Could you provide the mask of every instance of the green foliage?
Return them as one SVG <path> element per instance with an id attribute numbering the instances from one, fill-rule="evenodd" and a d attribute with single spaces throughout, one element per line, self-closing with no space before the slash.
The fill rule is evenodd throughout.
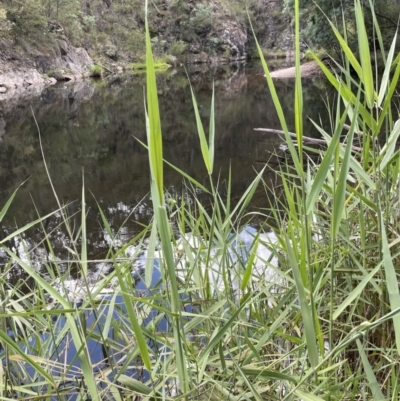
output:
<path id="1" fill-rule="evenodd" d="M 156 70 L 166 70 L 170 68 L 170 65 L 161 60 L 155 60 L 154 63 L 153 68 Z M 133 63 L 131 64 L 131 68 L 135 71 L 145 71 L 147 68 L 147 64 L 145 63 L 141 63 L 137 62 L 139 63 Z"/>
<path id="2" fill-rule="evenodd" d="M 337 28 L 342 35 L 346 34 L 348 43 L 353 50 L 357 48 L 357 29 L 354 10 L 354 0 L 323 0 L 316 2 L 309 0 L 301 1 L 301 18 L 304 34 L 303 39 L 307 44 L 332 50 L 339 49 L 333 31 L 327 27 L 327 19 L 329 19 Z M 392 17 L 400 14 L 400 3 L 395 1 L 377 0 L 373 2 L 365 1 L 362 2 L 363 11 L 366 21 L 367 34 L 372 44 L 373 32 L 374 27 L 371 15 L 371 3 L 375 11 L 375 15 L 382 28 L 386 46 L 388 46 L 397 28 L 397 19 Z M 287 11 L 292 12 L 294 0 L 286 0 L 285 2 Z"/>
<path id="3" fill-rule="evenodd" d="M 7 12 L 7 18 L 12 24 L 12 30 L 14 35 L 34 36 L 41 35 L 47 27 L 47 20 L 45 16 L 44 8 L 39 0 L 34 0 L 26 2 L 18 1 L 13 2 L 6 8 Z"/>
<path id="4" fill-rule="evenodd" d="M 168 51 L 170 54 L 178 58 L 184 53 L 187 48 L 188 44 L 185 42 L 181 40 L 177 40 L 172 43 Z"/>
<path id="5" fill-rule="evenodd" d="M 90 76 L 93 77 L 102 77 L 103 70 L 101 66 L 99 65 L 94 65 L 89 68 Z"/>

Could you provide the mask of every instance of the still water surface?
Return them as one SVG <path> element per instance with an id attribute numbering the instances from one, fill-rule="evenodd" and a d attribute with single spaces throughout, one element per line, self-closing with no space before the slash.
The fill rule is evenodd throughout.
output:
<path id="1" fill-rule="evenodd" d="M 109 247 L 100 219 L 96 202 L 100 205 L 115 232 L 124 224 L 120 237 L 121 242 L 130 240 L 139 230 L 137 222 L 148 223 L 153 215 L 149 198 L 149 170 L 147 152 L 135 138 L 146 141 L 144 110 L 144 76 L 114 76 L 104 81 L 86 81 L 73 85 L 61 85 L 45 90 L 40 97 L 15 103 L 0 103 L 0 206 L 4 205 L 11 193 L 25 180 L 2 223 L 3 234 L 7 234 L 38 217 L 35 207 L 42 216 L 58 208 L 45 171 L 34 114 L 40 128 L 44 156 L 58 197 L 64 202 L 72 202 L 70 214 L 80 210 L 83 178 L 86 190 L 87 221 L 89 257 L 96 260 L 104 257 Z M 215 176 L 225 180 L 231 167 L 233 181 L 232 198 L 241 196 L 259 168 L 270 160 L 269 181 L 273 186 L 276 159 L 273 155 L 281 142 L 276 136 L 253 131 L 255 127 L 281 128 L 261 67 L 220 68 L 203 72 L 195 67 L 189 73 L 205 127 L 208 127 L 209 110 L 213 81 L 215 85 L 216 136 L 215 141 Z M 208 179 L 201 156 L 188 80 L 183 69 L 158 75 L 158 86 L 162 123 L 164 158 L 206 185 Z M 305 108 L 304 116 L 326 124 L 327 114 L 324 99 L 330 95 L 326 81 L 314 79 L 303 79 Z M 291 131 L 293 131 L 294 99 L 294 80 L 278 80 L 276 86 Z M 165 172 L 165 187 L 173 193 L 180 193 L 182 186 L 182 178 L 166 165 Z M 58 253 L 62 258 L 65 233 L 60 228 L 54 230 L 50 237 Z M 37 230 L 30 230 L 28 246 L 33 247 L 44 235 Z M 255 197 L 253 207 L 266 207 L 265 191 L 261 190 Z M 59 216 L 54 216 L 45 223 L 49 232 L 59 224 Z M 305 119 L 305 135 L 313 136 L 317 135 L 311 123 Z M 77 213 L 77 225 L 81 219 Z"/>
<path id="2" fill-rule="evenodd" d="M 149 197 L 149 169 L 147 152 L 135 138 L 146 141 L 144 110 L 144 76 L 113 77 L 101 82 L 88 81 L 66 86 L 62 85 L 47 89 L 40 97 L 19 102 L 0 103 L 0 209 L 15 189 L 24 181 L 0 227 L 4 236 L 58 207 L 45 170 L 34 114 L 40 128 L 44 157 L 58 196 L 63 203 L 72 202 L 68 211 L 71 216 L 76 213 L 75 234 L 79 228 L 83 178 L 85 182 L 89 260 L 99 260 L 105 257 L 110 246 L 110 238 L 105 232 L 96 203 L 100 205 L 114 232 L 120 232 L 117 246 L 129 241 L 140 231 L 140 224 L 147 224 L 152 218 L 151 201 Z M 275 154 L 282 141 L 274 135 L 253 131 L 255 127 L 281 128 L 261 68 L 224 69 L 206 71 L 194 70 L 188 71 L 206 128 L 208 126 L 209 110 L 213 81 L 215 85 L 216 136 L 215 141 L 215 179 L 219 176 L 222 188 L 230 168 L 232 172 L 232 198 L 239 198 L 261 167 L 270 162 L 269 168 L 264 178 L 270 187 L 276 185 L 275 169 L 279 168 Z M 172 71 L 158 76 L 158 83 L 165 158 L 206 186 L 208 178 L 202 162 L 188 80 L 185 71 Z M 330 96 L 327 84 L 321 80 L 303 80 L 305 109 L 304 116 L 325 123 L 327 114 L 323 99 Z M 48 257 L 42 241 L 44 232 L 36 228 L 28 230 L 23 241 L 17 238 L 12 245 L 19 250 L 19 256 L 29 251 L 31 262 L 45 276 L 44 262 Z M 87 345 L 92 361 L 98 370 L 108 368 L 105 348 L 96 339 L 105 322 L 96 321 L 93 309 L 87 308 L 82 313 L 87 326 L 95 328 Z M 44 222 L 50 240 L 59 259 L 68 259 L 67 236 L 62 226 L 60 215 L 56 214 Z M 58 360 L 61 351 L 67 364 L 72 364 L 71 374 L 80 367 L 69 334 L 57 345 L 53 344 L 49 333 L 44 332 L 39 339 L 55 352 L 49 359 Z M 284 80 L 275 82 L 290 129 L 293 130 L 293 116 L 294 80 Z M 170 168 L 165 167 L 165 188 L 174 195 L 182 192 L 182 177 Z M 121 297 L 114 294 L 111 303 L 120 313 L 112 312 L 114 319 L 121 319 L 121 324 L 127 319 L 125 306 Z M 91 263 L 90 281 L 94 282 L 111 267 L 101 263 Z M 261 187 L 254 197 L 252 208 L 268 207 L 265 191 Z M 21 278 L 22 271 L 16 264 L 6 276 L 11 286 Z M 53 331 L 58 334 L 65 325 L 65 316 L 54 314 Z M 317 135 L 311 123 L 305 119 L 305 134 L 309 136 Z M 141 380 L 142 368 L 124 372 L 129 376 Z M 106 301 L 96 312 L 107 315 L 109 306 Z M 142 281 L 136 287 L 137 291 L 149 290 Z M 118 365 L 122 354 L 112 355 L 114 363 Z M 0 253 L 0 263 L 7 263 L 7 257 Z M 64 386 L 80 385 L 67 379 Z M 167 324 L 164 318 L 159 324 L 160 331 Z M 155 268 L 152 283 L 159 279 Z M 247 226 L 247 232 L 255 234 L 255 229 Z M 72 277 L 63 284 L 78 282 Z M 244 238 L 245 245 L 249 246 L 252 239 Z M 31 349 L 36 349 L 36 340 L 32 339 Z M 33 377 L 33 371 L 29 366 L 26 371 Z M 24 281 L 29 292 L 29 278 Z M 149 319 L 153 318 L 153 310 L 149 310 Z M 107 335 L 113 339 L 114 334 L 111 330 Z"/>

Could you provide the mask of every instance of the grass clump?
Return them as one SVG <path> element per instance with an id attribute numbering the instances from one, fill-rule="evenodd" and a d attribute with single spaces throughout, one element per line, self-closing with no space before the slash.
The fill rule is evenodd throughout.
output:
<path id="1" fill-rule="evenodd" d="M 133 63 L 132 62 L 131 67 L 134 72 L 145 72 L 147 68 L 147 66 L 145 62 L 138 62 L 137 63 Z M 157 71 L 164 71 L 170 68 L 172 66 L 171 65 L 163 61 L 156 61 L 154 64 L 154 69 Z"/>
<path id="2" fill-rule="evenodd" d="M 101 78 L 103 74 L 103 68 L 99 65 L 94 65 L 89 68 L 89 76 L 95 78 Z"/>

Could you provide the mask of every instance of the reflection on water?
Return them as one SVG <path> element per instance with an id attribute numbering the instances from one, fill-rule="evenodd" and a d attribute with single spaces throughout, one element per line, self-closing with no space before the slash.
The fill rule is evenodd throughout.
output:
<path id="1" fill-rule="evenodd" d="M 26 278 L 21 266 L 25 262 L 50 281 L 57 297 L 71 300 L 71 307 L 82 305 L 76 312 L 87 336 L 87 348 L 96 375 L 109 370 L 108 380 L 113 381 L 115 372 L 125 363 L 135 338 L 121 292 L 112 291 L 117 277 L 113 262 L 107 253 L 111 246 L 120 250 L 118 255 L 125 263 L 127 270 L 124 280 L 137 282 L 133 293 L 138 299 L 147 292 L 154 296 L 154 304 L 135 302 L 140 325 L 154 324 L 155 329 L 165 333 L 171 324 L 162 311 L 165 300 L 162 294 L 160 259 L 154 253 L 153 273 L 144 276 L 149 241 L 144 240 L 142 246 L 132 239 L 152 217 L 147 152 L 135 138 L 146 141 L 143 100 L 144 77 L 114 77 L 108 82 L 82 82 L 72 86 L 50 88 L 38 98 L 18 104 L 0 104 L 0 207 L 4 204 L 16 187 L 26 180 L 0 226 L 0 238 L 43 215 L 57 209 L 57 204 L 46 174 L 38 133 L 32 114 L 32 109 L 40 128 L 44 157 L 61 204 L 65 205 L 71 228 L 70 235 L 66 232 L 61 213 L 57 212 L 43 222 L 43 228 L 38 225 L 9 242 L 21 261 L 3 271 L 3 279 L 16 291 L 24 294 L 36 287 L 32 278 Z M 278 167 L 276 153 L 281 142 L 279 138 L 270 134 L 252 131 L 257 127 L 279 128 L 279 122 L 261 69 L 227 71 L 189 72 L 203 119 L 207 127 L 212 87 L 215 81 L 216 136 L 215 141 L 215 177 L 220 179 L 219 190 L 223 193 L 230 168 L 233 178 L 231 195 L 234 200 L 242 195 L 261 167 L 271 162 L 264 178 L 268 185 L 273 186 L 277 183 L 274 169 Z M 158 76 L 165 158 L 206 186 L 208 178 L 201 158 L 188 81 L 183 70 Z M 76 350 L 69 333 L 65 333 L 66 315 L 58 313 L 53 316 L 45 315 L 52 321 L 40 335 L 30 338 L 26 353 L 37 356 L 38 340 L 48 348 L 47 361 L 53 361 L 51 373 L 58 375 L 61 360 L 68 368 L 58 389 L 80 389 L 83 381 Z M 231 243 L 226 254 L 222 255 L 219 249 L 204 247 L 204 258 L 213 258 L 208 271 L 209 279 L 217 289 L 226 284 L 221 279 L 221 257 L 231 261 L 229 277 L 233 284 L 231 290 L 238 290 L 238 281 L 254 240 L 256 230 L 248 226 Z M 259 236 L 254 262 L 253 279 L 269 280 L 268 292 L 280 283 L 272 268 L 277 262 L 269 247 L 273 247 L 274 236 Z M 305 115 L 315 120 L 326 119 L 326 113 L 321 97 L 325 94 L 326 86 L 322 80 L 304 80 Z M 88 274 L 83 282 L 76 271 L 78 263 L 70 262 L 80 254 L 82 178 L 85 182 L 87 220 Z M 193 201 L 189 193 L 182 191 L 182 178 L 170 168 L 165 169 L 165 184 L 171 197 L 188 203 Z M 280 80 L 275 84 L 292 131 L 294 82 Z M 140 360 L 133 359 L 124 373 L 127 377 L 146 381 L 147 377 Z M 188 284 L 197 278 L 187 278 L 187 264 L 183 258 L 175 256 L 177 277 Z M 253 208 L 269 206 L 264 188 L 254 196 Z M 50 295 L 38 301 L 43 309 L 54 307 Z M 98 211 L 98 202 L 110 226 L 107 231 Z M 189 332 L 192 343 L 203 341 L 203 336 Z M 0 247 L 0 262 L 9 262 L 5 249 Z M 196 312 L 195 305 L 184 301 L 186 312 Z M 309 137 L 313 135 L 312 124 L 306 121 L 305 131 Z M 10 325 L 9 335 L 18 337 L 18 328 Z M 159 354 L 165 355 L 171 350 L 163 344 Z M 195 194 L 206 203 L 208 198 L 199 191 Z M 149 348 L 160 347 L 154 340 L 149 340 Z M 203 288 L 202 282 L 194 282 L 194 289 Z M 32 367 L 26 367 L 29 377 L 34 377 Z M 47 233 L 49 244 L 43 241 L 43 229 Z M 28 383 L 42 382 L 40 375 Z M 98 286 L 101 279 L 106 280 L 106 285 Z"/>
<path id="2" fill-rule="evenodd" d="M 135 138 L 145 141 L 144 97 L 144 76 L 114 77 L 107 81 L 78 83 L 74 86 L 60 86 L 48 89 L 38 98 L 19 104 L 0 104 L 0 206 L 4 203 L 18 185 L 27 180 L 20 190 L 2 223 L 5 235 L 37 218 L 37 211 L 41 216 L 55 209 L 57 205 L 45 172 L 37 131 L 32 114 L 31 107 L 40 128 L 44 155 L 54 186 L 62 203 L 70 203 L 68 213 L 79 227 L 83 175 L 85 180 L 86 195 L 88 243 L 90 258 L 102 259 L 109 247 L 99 216 L 96 201 L 101 207 L 115 232 L 124 224 L 120 237 L 121 243 L 130 240 L 139 229 L 135 222 L 148 223 L 152 215 L 151 204 L 149 200 L 149 170 L 147 152 Z M 215 142 L 215 176 L 220 176 L 223 182 L 231 168 L 233 181 L 232 198 L 240 197 L 256 174 L 255 170 L 272 158 L 281 140 L 271 135 L 252 130 L 257 127 L 280 128 L 279 122 L 261 68 L 230 70 L 219 69 L 203 73 L 194 70 L 189 72 L 204 123 L 208 126 L 209 110 L 213 80 L 215 84 L 216 137 Z M 185 71 L 176 71 L 158 76 L 158 83 L 165 158 L 205 185 L 208 178 L 201 158 L 188 80 Z M 326 119 L 327 114 L 322 98 L 326 96 L 327 86 L 323 80 L 303 80 L 305 109 L 304 114 L 317 121 Z M 278 80 L 276 86 L 289 126 L 293 131 L 294 99 L 294 80 Z M 61 258 L 67 235 L 60 227 L 61 217 L 57 214 L 45 221 L 46 229 Z M 166 167 L 164 183 L 171 193 L 180 197 L 183 179 L 170 168 Z M 30 249 L 40 239 L 40 233 L 31 230 L 25 244 Z M 254 206 L 266 206 L 264 191 L 255 196 Z M 309 136 L 315 135 L 312 124 L 305 119 L 305 133 Z M 268 182 L 274 183 L 273 167 L 271 163 Z"/>

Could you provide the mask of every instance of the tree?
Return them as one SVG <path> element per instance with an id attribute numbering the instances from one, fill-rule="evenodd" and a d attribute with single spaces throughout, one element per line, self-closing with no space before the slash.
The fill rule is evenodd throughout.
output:
<path id="1" fill-rule="evenodd" d="M 38 33 L 42 33 L 47 26 L 47 21 L 44 9 L 40 1 L 38 0 L 20 1 L 16 0 L 11 2 L 5 3 L 7 12 L 7 18 L 13 25 L 13 33 L 17 36 L 22 34 L 27 36 L 34 35 Z"/>
<path id="2" fill-rule="evenodd" d="M 325 48 L 328 50 L 334 50 L 337 41 L 333 32 L 328 23 L 328 18 L 336 26 L 342 35 L 346 33 L 350 46 L 354 49 L 357 37 L 357 32 L 354 14 L 354 0 L 304 0 L 300 2 L 301 6 L 302 20 L 304 28 L 303 33 L 303 39 L 308 45 Z M 372 42 L 374 35 L 374 27 L 371 14 L 370 5 L 372 3 L 380 26 L 382 31 L 383 38 L 387 41 L 391 40 L 397 27 L 397 21 L 400 11 L 400 4 L 399 0 L 377 0 L 373 1 L 365 0 L 361 0 L 364 12 L 365 23 Z M 285 0 L 287 9 L 293 8 L 293 0 Z"/>

